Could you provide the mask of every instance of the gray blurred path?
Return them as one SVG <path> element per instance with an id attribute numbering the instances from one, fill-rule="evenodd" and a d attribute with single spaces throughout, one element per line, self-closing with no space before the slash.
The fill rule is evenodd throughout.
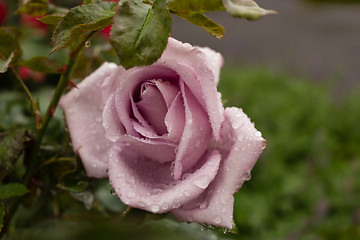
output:
<path id="1" fill-rule="evenodd" d="M 245 64 L 256 64 L 263 65 L 276 70 L 284 70 L 293 74 L 309 76 L 317 80 L 323 80 L 335 76 L 340 76 L 341 86 L 346 87 L 360 82 L 360 5 L 310 5 L 300 0 L 258 0 L 259 5 L 266 8 L 277 10 L 280 14 L 265 17 L 258 21 L 252 22 L 240 19 L 235 19 L 223 13 L 212 13 L 208 15 L 225 27 L 226 31 L 225 37 L 221 40 L 216 39 L 201 29 L 174 16 L 173 32 L 171 36 L 194 45 L 208 46 L 222 53 L 226 62 L 234 62 Z"/>

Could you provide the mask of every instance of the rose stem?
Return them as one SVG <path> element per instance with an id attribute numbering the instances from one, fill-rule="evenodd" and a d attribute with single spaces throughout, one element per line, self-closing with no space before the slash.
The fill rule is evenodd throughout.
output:
<path id="1" fill-rule="evenodd" d="M 67 64 L 67 68 L 66 72 L 62 74 L 59 81 L 54 94 L 49 104 L 46 112 L 42 119 L 42 123 L 39 129 L 37 129 L 35 139 L 35 143 L 32 148 L 29 157 L 29 165 L 23 179 L 23 183 L 26 187 L 28 185 L 32 177 L 37 165 L 38 159 L 38 154 L 44 136 L 48 125 L 52 117 L 51 113 L 57 106 L 61 96 L 67 85 L 73 67 L 78 56 L 82 49 L 83 48 L 78 48 L 76 52 L 73 51 L 69 56 Z M 13 199 L 6 212 L 4 220 L 4 227 L 8 228 L 10 224 L 11 220 L 17 209 L 21 201 L 21 197 L 17 197 Z M 0 232 L 0 240 L 4 234 L 3 232 Z"/>

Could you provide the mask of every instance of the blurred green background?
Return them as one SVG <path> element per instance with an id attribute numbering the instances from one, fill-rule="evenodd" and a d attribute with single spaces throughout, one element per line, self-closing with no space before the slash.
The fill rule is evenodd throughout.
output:
<path id="1" fill-rule="evenodd" d="M 222 71 L 219 90 L 222 94 L 225 106 L 235 106 L 243 108 L 267 141 L 268 145 L 252 171 L 252 179 L 244 184 L 236 196 L 234 210 L 235 230 L 238 234 L 229 233 L 224 234 L 222 229 L 210 230 L 211 227 L 177 222 L 168 215 L 153 215 L 132 209 L 123 220 L 122 213 L 126 208 L 117 197 L 110 195 L 111 188 L 106 180 L 92 180 L 88 191 L 82 194 L 69 194 L 57 188 L 55 182 L 48 193 L 34 204 L 27 202 L 28 208 L 22 207 L 15 219 L 16 231 L 10 228 L 7 240 L 113 239 L 192 239 L 196 240 L 237 239 L 275 240 L 279 239 L 294 240 L 347 240 L 360 239 L 360 91 L 358 72 L 360 48 L 359 5 L 307 5 L 309 1 L 258 1 L 262 6 L 280 11 L 279 16 L 269 16 L 255 23 L 233 19 L 216 13 L 213 17 L 226 26 L 227 34 L 223 40 L 211 39 L 205 32 L 175 18 L 173 36 L 181 40 L 203 46 L 210 46 L 224 54 L 226 63 Z M 21 89 L 9 73 L 0 75 L 0 131 L 23 128 L 32 129 L 32 120 L 29 105 Z M 81 57 L 92 66 L 80 65 L 73 79 L 77 82 L 104 59 L 112 59 L 105 48 L 95 47 L 107 41 L 99 36 Z M 22 40 L 26 59 L 39 54 L 48 55 L 50 41 L 26 26 Z M 58 151 L 56 147 L 59 143 L 65 145 L 69 141 L 63 131 L 64 123 L 61 111 L 57 110 L 50 126 L 43 151 L 50 153 Z M 39 99 L 44 109 L 59 76 L 50 75 L 38 82 L 26 80 L 26 84 Z M 56 177 L 52 175 L 60 165 L 47 167 L 49 183 Z M 61 63 L 65 61 L 66 52 L 59 52 L 51 57 Z M 91 58 L 100 52 L 102 57 Z"/>

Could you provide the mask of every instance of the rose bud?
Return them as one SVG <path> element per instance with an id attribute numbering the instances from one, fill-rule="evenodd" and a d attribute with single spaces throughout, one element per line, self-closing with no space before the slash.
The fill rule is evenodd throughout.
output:
<path id="1" fill-rule="evenodd" d="M 223 64 L 223 59 L 221 55 L 208 48 L 193 47 L 188 44 L 169 38 L 167 47 L 158 61 L 150 66 L 136 67 L 127 70 L 112 63 L 105 63 L 62 98 L 60 104 L 65 113 L 74 149 L 79 153 L 88 176 L 100 178 L 108 177 L 116 193 L 125 204 L 155 213 L 169 212 L 178 219 L 182 221 L 203 223 L 232 228 L 234 195 L 246 180 L 250 179 L 250 172 L 265 146 L 265 141 L 246 115 L 238 108 L 224 108 L 221 101 L 221 95 L 217 91 L 220 69 Z"/>

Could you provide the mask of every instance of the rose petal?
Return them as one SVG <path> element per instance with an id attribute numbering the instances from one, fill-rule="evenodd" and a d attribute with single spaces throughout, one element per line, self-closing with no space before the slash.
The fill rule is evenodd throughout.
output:
<path id="1" fill-rule="evenodd" d="M 164 122 L 165 116 L 167 112 L 167 107 L 163 97 L 161 93 L 155 85 L 155 84 L 150 82 L 146 82 L 146 83 L 142 85 L 141 93 L 140 97 L 141 99 L 136 105 L 144 118 L 154 128 L 158 135 L 162 135 L 167 133 L 167 129 Z"/>
<path id="2" fill-rule="evenodd" d="M 157 87 L 161 93 L 166 103 L 167 107 L 168 108 L 169 108 L 177 95 L 179 93 L 180 89 L 172 84 L 168 81 L 159 81 L 159 80 L 155 82 L 155 83 Z"/>
<path id="3" fill-rule="evenodd" d="M 215 81 L 217 85 L 218 84 L 220 77 L 220 70 L 224 63 L 224 60 L 221 54 L 207 47 L 199 47 L 204 54 L 206 55 L 206 59 L 207 63 L 210 67 L 210 68 L 213 72 L 215 77 Z"/>
<path id="4" fill-rule="evenodd" d="M 118 138 L 122 135 L 126 133 L 126 131 L 124 127 L 120 121 L 115 107 L 115 95 L 113 92 L 108 98 L 105 104 L 102 115 L 103 119 L 103 127 L 105 131 L 105 137 L 109 140 L 113 142 L 116 142 Z"/>
<path id="5" fill-rule="evenodd" d="M 125 142 L 127 145 L 131 145 L 132 149 L 138 153 L 139 155 L 160 163 L 171 162 L 175 159 L 175 152 L 176 144 L 168 141 L 164 141 L 160 139 L 144 139 L 135 137 L 128 135 L 121 136 L 116 144 L 120 143 L 123 146 Z"/>
<path id="6" fill-rule="evenodd" d="M 178 81 L 178 76 L 175 71 L 165 66 L 148 66 L 139 68 L 137 67 L 124 71 L 118 72 L 118 75 L 114 76 L 113 83 L 116 84 L 115 103 L 115 107 L 118 114 L 120 120 L 126 130 L 127 134 L 134 136 L 139 137 L 139 135 L 133 128 L 131 117 L 131 101 L 128 94 L 133 94 L 133 91 L 139 87 L 142 83 L 148 80 L 157 79 L 166 79 L 170 81 Z"/>
<path id="7" fill-rule="evenodd" d="M 156 213 L 163 213 L 177 208 L 189 201 L 199 196 L 214 178 L 218 170 L 220 159 L 220 153 L 216 150 L 208 152 L 202 160 L 204 164 L 192 174 L 189 174 L 187 178 L 180 181 L 176 181 L 171 177 L 170 164 L 161 164 L 150 161 L 141 157 L 136 151 L 132 150 L 130 146 L 120 146 L 112 152 L 109 164 L 109 176 L 111 184 L 122 201 L 126 204 L 133 207 L 142 209 Z"/>
<path id="8" fill-rule="evenodd" d="M 165 118 L 165 124 L 169 133 L 168 134 L 168 139 L 173 141 L 180 142 L 180 139 L 184 129 L 185 121 L 185 113 L 184 104 L 182 98 L 181 93 L 180 91 L 172 103 L 169 109 Z"/>
<path id="9" fill-rule="evenodd" d="M 198 161 L 208 147 L 211 137 L 211 127 L 206 113 L 202 107 L 198 102 L 184 82 L 180 81 L 180 86 L 184 102 L 185 110 L 185 125 L 183 133 L 178 148 L 178 153 L 177 153 L 174 165 L 174 179 L 176 180 L 180 179 L 182 174 L 194 166 Z"/>
<path id="10" fill-rule="evenodd" d="M 88 176 L 95 177 L 106 177 L 107 161 L 108 161 L 107 150 L 110 148 L 111 144 L 105 137 L 105 132 L 102 126 L 102 110 L 104 106 L 102 99 L 102 93 L 99 89 L 102 83 L 111 73 L 116 67 L 116 65 L 112 63 L 104 63 L 101 67 L 88 77 L 83 80 L 78 86 L 78 89 L 74 88 L 60 99 L 59 106 L 65 111 L 66 120 L 72 140 L 74 151 L 79 153 Z"/>
<path id="11" fill-rule="evenodd" d="M 249 118 L 243 113 L 241 109 L 233 108 L 227 108 L 225 111 L 225 121 L 222 126 L 222 137 L 226 143 L 227 147 L 231 147 L 230 152 L 223 149 L 222 156 L 229 155 L 222 162 L 218 174 L 215 179 L 202 195 L 197 199 L 190 202 L 181 209 L 173 210 L 172 214 L 181 221 L 186 221 L 202 223 L 232 228 L 233 218 L 233 195 L 242 185 L 244 181 L 249 180 L 250 176 L 250 172 L 259 156 L 265 147 L 266 141 L 261 137 L 261 133 L 255 129 Z M 230 133 L 233 143 L 229 144 L 228 136 Z"/>
<path id="12" fill-rule="evenodd" d="M 155 131 L 148 123 L 141 114 L 138 109 L 135 103 L 131 94 L 128 94 L 131 96 L 129 96 L 131 101 L 132 111 L 137 121 L 137 122 L 134 120 L 132 120 L 132 124 L 135 130 L 141 135 L 145 137 L 152 138 L 158 137 L 157 133 Z"/>
<path id="13" fill-rule="evenodd" d="M 193 47 L 189 44 L 183 43 L 172 38 L 169 38 L 168 45 L 158 63 L 168 66 L 176 71 L 180 77 L 189 87 L 199 102 L 204 108 L 208 114 L 215 138 L 219 140 L 221 124 L 223 120 L 223 107 L 219 97 L 213 97 L 218 95 L 217 94 L 216 86 L 219 80 L 219 70 L 223 63 L 221 55 L 211 54 L 209 50 L 203 50 L 205 48 Z M 216 55 L 214 60 L 209 59 Z"/>

